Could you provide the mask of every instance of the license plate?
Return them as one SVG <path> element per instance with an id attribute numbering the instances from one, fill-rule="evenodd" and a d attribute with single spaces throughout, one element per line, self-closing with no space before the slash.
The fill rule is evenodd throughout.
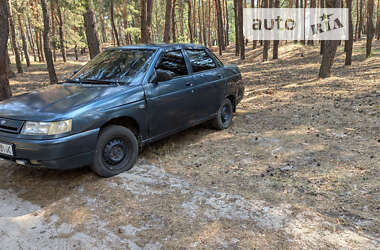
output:
<path id="1" fill-rule="evenodd" d="M 11 156 L 15 155 L 13 153 L 13 145 L 2 143 L 0 143 L 0 154 Z"/>

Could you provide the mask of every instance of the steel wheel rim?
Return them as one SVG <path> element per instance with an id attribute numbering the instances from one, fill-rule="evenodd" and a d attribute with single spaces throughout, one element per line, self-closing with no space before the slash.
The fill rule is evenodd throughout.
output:
<path id="1" fill-rule="evenodd" d="M 120 138 L 114 138 L 109 141 L 103 148 L 102 156 L 103 160 L 103 161 L 107 167 L 107 168 L 112 169 L 118 168 L 118 164 L 119 164 L 125 160 L 128 156 L 129 155 L 128 150 L 128 144 L 124 139 Z"/>

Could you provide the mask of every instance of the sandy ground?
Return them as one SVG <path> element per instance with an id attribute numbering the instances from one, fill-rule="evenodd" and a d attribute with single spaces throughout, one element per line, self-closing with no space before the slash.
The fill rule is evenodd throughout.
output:
<path id="1" fill-rule="evenodd" d="M 354 44 L 354 66 L 343 67 L 344 54 L 340 48 L 334 69 L 334 77 L 323 80 L 317 79 L 319 57 L 318 48 L 306 48 L 291 44 L 281 47 L 280 60 L 261 63 L 261 49 L 247 51 L 247 61 L 242 62 L 234 56 L 232 47 L 221 57 L 225 63 L 239 64 L 247 83 L 246 96 L 239 108 L 231 128 L 222 132 L 212 130 L 206 123 L 146 147 L 140 156 L 138 164 L 130 171 L 109 179 L 98 178 L 86 168 L 68 171 L 57 171 L 27 168 L 0 160 L 2 172 L 0 179 L 0 249 L 189 249 L 220 249 L 314 249 L 318 248 L 357 249 L 380 249 L 380 163 L 380 42 L 374 43 L 374 57 L 365 60 L 364 42 Z M 48 78 L 43 65 L 36 65 L 10 82 L 15 93 L 21 93 L 40 88 Z M 61 80 L 81 64 L 72 62 L 64 64 L 57 62 Z"/>

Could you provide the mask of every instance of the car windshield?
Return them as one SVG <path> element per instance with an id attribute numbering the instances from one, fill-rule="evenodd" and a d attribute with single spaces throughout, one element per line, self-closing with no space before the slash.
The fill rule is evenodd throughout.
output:
<path id="1" fill-rule="evenodd" d="M 84 66 L 76 73 L 73 75 L 72 79 L 68 79 L 67 82 L 94 83 L 130 83 L 142 69 L 145 64 L 155 51 L 151 49 L 110 49 L 112 50 L 107 50 L 98 55 L 92 60 Z"/>

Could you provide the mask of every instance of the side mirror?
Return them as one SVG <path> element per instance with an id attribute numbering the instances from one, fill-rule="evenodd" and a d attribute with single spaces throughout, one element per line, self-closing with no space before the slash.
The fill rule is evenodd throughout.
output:
<path id="1" fill-rule="evenodd" d="M 168 81 L 172 79 L 173 79 L 173 75 L 172 72 L 166 70 L 158 69 L 156 71 L 156 75 L 155 79 L 157 81 L 155 81 L 156 83 Z"/>
<path id="2" fill-rule="evenodd" d="M 74 75 L 80 70 L 74 70 L 73 72 L 73 76 Z"/>

